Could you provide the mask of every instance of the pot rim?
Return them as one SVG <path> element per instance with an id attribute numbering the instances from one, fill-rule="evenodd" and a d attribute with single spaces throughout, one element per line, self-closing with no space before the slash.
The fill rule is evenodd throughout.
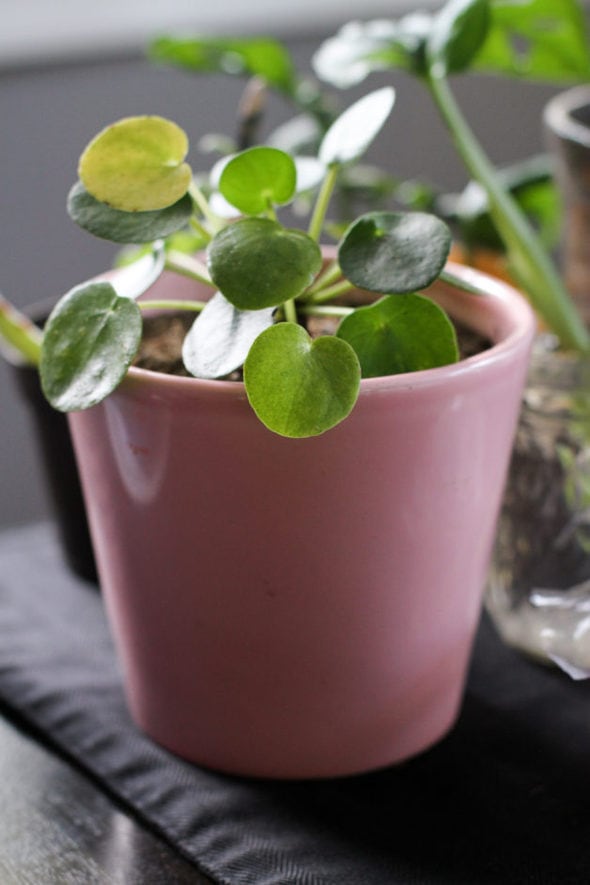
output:
<path id="1" fill-rule="evenodd" d="M 590 147 L 590 126 L 585 125 L 573 116 L 575 112 L 590 106 L 590 85 L 579 85 L 559 93 L 546 103 L 543 113 L 543 118 L 546 125 L 550 130 L 560 137 Z"/>
<path id="2" fill-rule="evenodd" d="M 479 270 L 449 261 L 446 266 L 453 274 L 484 290 L 484 294 L 476 295 L 458 289 L 450 284 L 439 281 L 430 288 L 429 293 L 442 306 L 450 309 L 451 303 L 458 301 L 463 310 L 455 310 L 456 318 L 470 325 L 469 321 L 458 314 L 471 312 L 470 299 L 481 299 L 485 306 L 478 314 L 488 315 L 489 326 L 484 333 L 494 342 L 488 349 L 450 365 L 408 373 L 361 379 L 361 391 L 372 392 L 395 389 L 442 386 L 459 375 L 477 372 L 511 358 L 513 354 L 532 342 L 536 328 L 536 320 L 532 309 L 522 294 L 512 286 Z M 191 388 L 202 393 L 216 394 L 221 397 L 246 399 L 244 382 L 171 375 L 133 366 L 128 369 L 126 379 L 143 386 L 149 384 L 162 390 L 177 390 L 187 394 Z"/>

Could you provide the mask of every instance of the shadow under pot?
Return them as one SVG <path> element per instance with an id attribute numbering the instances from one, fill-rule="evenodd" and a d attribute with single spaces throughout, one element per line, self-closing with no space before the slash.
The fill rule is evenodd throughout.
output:
<path id="1" fill-rule="evenodd" d="M 97 582 L 97 573 L 80 482 L 66 416 L 52 408 L 46 400 L 42 392 L 37 368 L 26 364 L 18 365 L 10 364 L 18 389 L 26 404 L 34 427 L 38 450 L 49 493 L 49 498 L 66 562 L 75 574 L 89 582 Z M 52 309 L 54 302 L 43 302 L 25 309 L 26 314 L 38 325 L 42 327 Z"/>

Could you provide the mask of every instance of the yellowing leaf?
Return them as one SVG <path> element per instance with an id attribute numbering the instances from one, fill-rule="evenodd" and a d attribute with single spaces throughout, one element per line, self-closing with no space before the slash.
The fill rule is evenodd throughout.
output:
<path id="1" fill-rule="evenodd" d="M 162 209 L 176 203 L 188 190 L 192 175 L 189 165 L 184 162 L 188 149 L 188 140 L 184 131 L 173 122 L 157 116 L 141 116 L 122 119 L 103 130 L 91 141 L 81 156 L 79 167 L 79 176 L 87 191 L 98 200 L 116 209 L 130 212 Z"/>

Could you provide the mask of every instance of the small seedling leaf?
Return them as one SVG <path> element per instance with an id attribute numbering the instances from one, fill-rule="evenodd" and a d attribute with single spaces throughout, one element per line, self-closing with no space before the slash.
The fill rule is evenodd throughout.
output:
<path id="1" fill-rule="evenodd" d="M 348 342 L 356 353 L 360 363 L 363 377 L 376 377 L 423 370 L 453 363 L 459 358 L 456 334 L 452 324 L 443 310 L 429 298 L 415 294 L 407 294 L 402 298 L 394 296 L 386 296 L 372 305 L 359 308 L 342 321 L 337 333 L 338 337 Z"/>
<path id="2" fill-rule="evenodd" d="M 253 342 L 261 332 L 273 324 L 273 308 L 253 311 L 243 311 L 236 309 L 219 291 L 210 300 L 195 321 L 184 340 L 182 353 L 184 365 L 192 375 L 202 378 L 222 378 L 242 366 Z"/>
<path id="3" fill-rule="evenodd" d="M 237 221 L 222 230 L 210 243 L 207 254 L 209 273 L 214 283 L 229 301 L 241 310 L 257 310 L 281 304 L 300 295 L 314 280 L 322 265 L 321 253 L 317 243 L 303 232 L 284 228 L 279 224 L 268 219 L 248 218 Z"/>
<path id="4" fill-rule="evenodd" d="M 141 244 L 165 237 L 184 228 L 189 222 L 192 212 L 192 200 L 187 194 L 171 206 L 159 210 L 135 212 L 121 211 L 99 201 L 89 193 L 81 182 L 77 182 L 70 191 L 67 202 L 67 209 L 70 216 L 78 225 L 95 236 L 118 243 L 129 244 Z"/>
<path id="5" fill-rule="evenodd" d="M 343 164 L 355 161 L 362 155 L 373 141 L 383 126 L 391 111 L 395 100 L 395 93 L 392 87 L 383 87 L 365 96 L 353 104 L 338 117 L 326 132 L 319 149 L 319 160 L 326 165 Z"/>
<path id="6" fill-rule="evenodd" d="M 358 287 L 387 294 L 401 294 L 424 288 L 432 283 L 439 275 L 445 264 L 451 245 L 451 234 L 446 224 L 431 214 L 419 212 L 402 213 L 386 212 L 372 212 L 362 216 L 348 228 L 339 247 L 339 260 L 343 275 Z"/>
<path id="7" fill-rule="evenodd" d="M 296 186 L 296 168 L 293 159 L 287 154 L 275 148 L 261 146 L 248 149 L 231 158 L 224 166 L 219 181 L 219 190 L 228 202 L 246 214 L 255 215 L 263 213 L 270 207 L 287 204 L 294 197 Z"/>
<path id="8" fill-rule="evenodd" d="M 175 204 L 187 193 L 192 177 L 190 167 L 184 161 L 188 148 L 188 139 L 183 130 L 170 120 L 155 116 L 141 116 L 122 119 L 103 130 L 92 140 L 83 153 L 79 165 L 79 176 L 86 190 L 98 200 L 114 208 L 128 212 L 160 210 Z"/>
<path id="9" fill-rule="evenodd" d="M 357 399 L 360 381 L 360 366 L 354 351 L 345 341 L 333 336 L 327 336 L 312 340 L 303 327 L 291 323 L 280 323 L 264 331 L 252 345 L 244 366 L 244 378 L 249 401 L 258 417 L 267 428 L 283 436 L 297 438 L 319 435 L 339 423 L 350 413 Z"/>
<path id="10" fill-rule="evenodd" d="M 99 403 L 116 388 L 125 374 L 137 350 L 141 336 L 142 322 L 139 308 L 133 300 L 119 296 L 109 282 L 93 282 L 74 289 L 59 301 L 49 318 L 44 330 L 40 367 L 41 382 L 46 398 L 55 409 L 66 412 L 85 409 Z"/>

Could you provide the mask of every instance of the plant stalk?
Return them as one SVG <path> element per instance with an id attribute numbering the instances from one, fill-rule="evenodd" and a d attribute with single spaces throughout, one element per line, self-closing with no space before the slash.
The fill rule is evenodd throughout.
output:
<path id="1" fill-rule="evenodd" d="M 305 304 L 300 306 L 300 311 L 303 315 L 320 317 L 325 316 L 344 317 L 354 313 L 355 308 L 351 307 L 336 305 L 327 305 Z"/>
<path id="2" fill-rule="evenodd" d="M 534 308 L 560 340 L 562 347 L 583 352 L 590 352 L 590 335 L 565 288 L 559 274 L 540 242 L 534 230 L 518 206 L 499 181 L 495 170 L 473 133 L 455 100 L 445 76 L 434 74 L 430 69 L 426 76 L 426 81 L 436 106 L 452 136 L 459 153 L 471 175 L 486 191 L 491 215 L 505 244 L 515 277 L 528 296 Z"/>
<path id="3" fill-rule="evenodd" d="M 307 300 L 307 296 L 311 296 L 320 291 L 327 285 L 333 283 L 341 277 L 341 270 L 337 259 L 333 259 L 327 264 L 325 268 L 318 276 L 315 281 L 306 291 L 304 300 Z"/>
<path id="4" fill-rule="evenodd" d="M 16 355 L 22 358 L 25 362 L 34 366 L 39 366 L 41 351 L 42 333 L 40 329 L 32 323 L 30 319 L 19 311 L 0 295 L 0 337 L 7 345 L 5 355 L 10 362 L 17 362 Z"/>
<path id="5" fill-rule="evenodd" d="M 309 236 L 317 242 L 319 242 L 324 222 L 328 207 L 336 182 L 340 168 L 338 164 L 333 164 L 328 169 L 327 175 L 324 179 L 314 207 L 308 230 Z"/>
<path id="6" fill-rule="evenodd" d="M 216 232 L 223 227 L 223 222 L 212 210 L 209 205 L 208 201 L 205 196 L 193 180 L 189 188 L 189 193 L 196 206 L 197 206 L 213 232 Z"/>
<path id="7" fill-rule="evenodd" d="M 171 251 L 166 255 L 165 268 L 186 277 L 202 283 L 214 289 L 215 287 L 208 274 L 206 267 L 196 259 L 181 252 Z"/>
<path id="8" fill-rule="evenodd" d="M 183 310 L 197 312 L 201 312 L 208 302 L 203 302 L 187 300 L 159 300 L 155 299 L 153 300 L 136 301 L 138 307 L 143 310 L 157 309 L 158 310 Z"/>
<path id="9" fill-rule="evenodd" d="M 342 279 L 336 283 L 321 290 L 317 291 L 305 299 L 305 304 L 316 305 L 322 304 L 350 291 L 356 287 L 347 279 Z"/>

